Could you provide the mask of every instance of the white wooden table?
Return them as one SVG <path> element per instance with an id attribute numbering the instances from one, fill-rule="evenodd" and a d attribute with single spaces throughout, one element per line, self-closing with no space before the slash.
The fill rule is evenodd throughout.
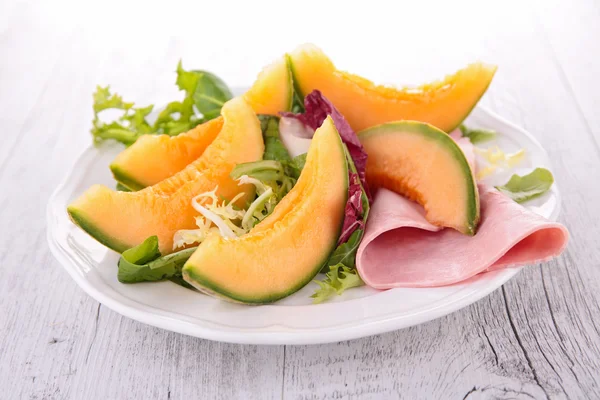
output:
<path id="1" fill-rule="evenodd" d="M 600 4 L 597 0 L 481 3 L 477 1 L 386 5 L 378 0 L 354 4 L 316 2 L 217 4 L 195 2 L 130 4 L 121 2 L 4 1 L 0 10 L 0 399 L 227 399 L 432 398 L 436 399 L 527 398 L 600 398 Z M 177 97 L 173 72 L 179 57 L 187 67 L 214 70 L 233 86 L 248 85 L 262 65 L 306 40 L 320 44 L 341 67 L 382 82 L 417 82 L 448 73 L 475 57 L 499 64 L 499 73 L 482 103 L 533 133 L 550 153 L 563 197 L 561 220 L 573 235 L 567 252 L 555 261 L 527 269 L 492 295 L 452 315 L 409 329 L 358 340 L 318 346 L 246 346 L 217 343 L 163 331 L 126 319 L 95 302 L 76 286 L 49 253 L 45 235 L 45 206 L 50 193 L 71 166 L 77 154 L 90 144 L 91 94 L 96 84 L 107 84 L 134 101 L 158 103 Z"/>

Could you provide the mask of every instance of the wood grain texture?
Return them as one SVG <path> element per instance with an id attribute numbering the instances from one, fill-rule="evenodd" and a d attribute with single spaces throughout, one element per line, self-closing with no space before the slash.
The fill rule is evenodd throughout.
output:
<path id="1" fill-rule="evenodd" d="M 132 21 L 137 8 L 121 3 L 81 4 L 70 2 L 6 2 L 0 5 L 0 102 L 0 254 L 0 399 L 138 399 L 142 398 L 337 399 L 433 398 L 438 399 L 587 399 L 600 398 L 600 188 L 600 96 L 600 4 L 593 0 L 583 0 L 570 4 L 552 0 L 528 3 L 510 1 L 495 5 L 460 2 L 431 15 L 431 26 L 442 25 L 446 18 L 460 22 L 469 6 L 468 28 L 427 33 L 418 41 L 409 33 L 421 24 L 406 17 L 399 27 L 392 12 L 381 13 L 382 3 L 378 12 L 349 7 L 346 18 L 353 23 L 361 16 L 381 15 L 378 22 L 361 21 L 361 32 L 340 26 L 347 40 L 318 25 L 327 19 L 296 10 L 298 20 L 314 18 L 314 32 L 284 29 L 288 24 L 265 12 L 276 4 L 262 6 L 262 19 L 274 22 L 246 29 L 246 39 L 224 35 L 210 43 L 191 41 L 199 27 L 190 8 L 167 21 L 161 9 L 147 11 L 143 23 Z M 527 269 L 490 296 L 458 312 L 414 328 L 352 341 L 316 346 L 244 346 L 211 342 L 164 331 L 124 318 L 99 304 L 80 291 L 49 253 L 45 237 L 45 203 L 78 154 L 89 142 L 90 96 L 96 84 L 110 83 L 121 93 L 130 93 L 134 101 L 158 103 L 174 96 L 172 68 L 181 56 L 190 65 L 213 68 L 234 84 L 247 83 L 262 64 L 297 43 L 312 40 L 337 53 L 343 66 L 356 64 L 355 71 L 385 81 L 406 75 L 410 79 L 443 73 L 475 55 L 499 64 L 501 69 L 482 103 L 533 133 L 549 152 L 563 197 L 561 220 L 573 236 L 566 254 L 554 261 Z M 365 35 L 368 30 L 378 37 L 410 38 L 397 58 Z M 417 4 L 403 7 L 402 15 L 423 15 L 435 6 Z M 244 4 L 232 17 L 234 25 L 256 10 Z M 256 47 L 258 39 L 270 34 L 274 43 L 267 48 Z M 205 31 L 223 32 L 213 21 L 205 21 Z M 205 9 L 205 15 L 220 15 L 224 9 Z M 144 29 L 145 24 L 163 27 L 162 31 Z M 386 57 L 387 63 L 372 63 L 375 57 Z M 272 37 L 274 26 L 286 33 Z M 357 61 L 356 51 L 369 56 Z M 232 63 L 232 51 L 242 58 Z M 125 15 L 114 16 L 118 8 Z"/>

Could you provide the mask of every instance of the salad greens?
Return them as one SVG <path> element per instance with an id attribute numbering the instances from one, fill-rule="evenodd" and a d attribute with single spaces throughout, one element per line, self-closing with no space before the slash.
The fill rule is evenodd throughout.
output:
<path id="1" fill-rule="evenodd" d="M 259 115 L 259 119 L 261 120 L 261 124 L 265 146 L 265 150 L 263 156 L 263 160 L 272 160 L 280 162 L 284 170 L 284 174 L 289 177 L 296 179 L 299 177 L 300 173 L 304 166 L 306 159 L 306 154 L 302 154 L 296 157 L 291 158 L 287 149 L 280 138 L 279 125 L 280 117 L 263 115 Z"/>
<path id="2" fill-rule="evenodd" d="M 364 283 L 360 277 L 356 269 L 348 267 L 341 263 L 330 266 L 329 270 L 326 274 L 326 278 L 322 281 L 314 281 L 320 286 L 311 297 L 314 304 L 323 302 L 335 295 L 340 295 L 347 289 L 364 285 Z"/>
<path id="3" fill-rule="evenodd" d="M 219 117 L 221 109 L 225 102 L 231 99 L 233 95 L 231 91 L 224 81 L 217 76 L 207 71 L 197 70 L 190 71 L 197 79 L 196 85 L 193 91 L 193 98 L 194 104 L 198 110 L 203 116 L 203 120 L 206 121 Z M 181 66 L 181 61 L 178 66 L 178 72 Z"/>
<path id="4" fill-rule="evenodd" d="M 288 150 L 280 139 L 279 128 L 279 118 L 275 116 L 259 115 L 259 119 L 261 123 L 261 127 L 265 146 L 265 150 L 263 156 L 263 160 L 274 160 L 284 162 L 289 162 L 291 159 Z"/>
<path id="5" fill-rule="evenodd" d="M 195 218 L 198 229 L 186 229 L 177 231 L 174 236 L 173 241 L 173 248 L 175 249 L 189 245 L 202 243 L 211 233 L 218 233 L 221 237 L 234 238 L 240 236 L 248 232 L 253 227 L 248 225 L 244 226 L 242 223 L 245 219 L 248 220 L 247 214 L 248 210 L 242 210 L 235 206 L 235 202 L 245 194 L 241 192 L 230 201 L 225 199 L 220 202 L 216 194 L 217 188 L 211 191 L 199 194 L 192 199 L 192 207 L 201 214 Z M 248 206 L 254 210 L 259 206 L 254 204 L 258 199 Z M 253 183 L 245 181 L 239 184 Z M 265 202 L 264 198 L 269 196 L 268 195 L 259 200 Z M 260 192 L 262 185 L 256 189 Z M 201 205 L 200 199 L 209 199 L 203 200 Z"/>
<path id="6" fill-rule="evenodd" d="M 115 93 L 111 93 L 109 86 L 104 87 L 98 86 L 93 96 L 94 101 L 93 108 L 94 113 L 93 124 L 91 131 L 95 145 L 111 138 L 128 146 L 132 144 L 143 134 L 165 134 L 173 136 L 191 129 L 199 124 L 219 116 L 221 108 L 225 102 L 232 98 L 232 93 L 225 83 L 217 76 L 208 72 L 199 70 L 185 71 L 180 61 L 176 69 L 177 76 L 176 83 L 179 89 L 185 92 L 184 100 L 169 102 L 164 110 L 160 112 L 153 124 L 148 119 L 155 106 L 138 107 L 132 102 L 125 102 L 121 96 Z M 121 115 L 111 122 L 103 122 L 99 115 L 106 110 L 118 111 Z"/>
<path id="7" fill-rule="evenodd" d="M 197 229 L 178 230 L 174 237 L 174 248 L 200 243 L 207 238 L 210 233 L 218 231 L 222 237 L 237 237 L 249 232 L 257 223 L 261 221 L 272 212 L 275 206 L 293 187 L 300 173 L 299 166 L 303 164 L 303 158 L 291 159 L 287 150 L 279 138 L 279 117 L 259 115 L 265 146 L 265 150 L 261 161 L 238 164 L 229 175 L 241 185 L 246 184 L 254 185 L 257 196 L 245 209 L 238 209 L 234 204 L 244 194 L 240 194 L 230 201 L 224 200 L 219 201 L 216 195 L 216 188 L 212 191 L 203 193 L 195 197 L 192 201 L 192 205 L 201 215 L 196 218 Z M 199 199 L 209 199 L 201 204 Z"/>
<path id="8" fill-rule="evenodd" d="M 300 174 L 300 173 L 303 169 L 306 162 L 307 153 L 303 153 L 293 158 L 290 165 L 291 169 L 290 171 L 294 174 L 294 177 L 298 178 Z"/>
<path id="9" fill-rule="evenodd" d="M 540 196 L 548 191 L 554 182 L 553 174 L 548 170 L 544 168 L 537 168 L 527 175 L 521 176 L 514 174 L 506 184 L 501 186 L 495 186 L 498 190 L 518 203 L 522 203 Z"/>
<path id="10" fill-rule="evenodd" d="M 279 131 L 279 117 L 274 116 L 260 115 L 261 126 L 265 145 L 265 150 L 263 156 L 263 160 L 254 162 L 239 164 L 234 168 L 230 175 L 234 179 L 240 179 L 243 175 L 259 180 L 264 184 L 272 188 L 276 196 L 276 202 L 280 201 L 292 188 L 300 174 L 305 162 L 306 155 L 301 155 L 292 159 L 280 138 Z"/>
<path id="11" fill-rule="evenodd" d="M 346 266 L 351 268 L 355 268 L 356 264 L 355 260 L 356 256 L 356 252 L 359 246 L 360 242 L 362 238 L 362 230 L 355 230 L 352 234 L 348 240 L 337 247 L 328 260 L 327 265 L 323 268 L 321 272 L 327 272 L 331 265 L 342 264 Z"/>
<path id="12" fill-rule="evenodd" d="M 492 140 L 496 137 L 497 133 L 493 130 L 479 129 L 471 129 L 467 127 L 462 123 L 459 127 L 463 137 L 467 137 L 471 142 L 473 144 L 475 144 Z"/>
<path id="13" fill-rule="evenodd" d="M 139 245 L 127 250 L 123 252 L 118 263 L 118 280 L 123 283 L 134 283 L 148 281 L 157 281 L 169 278 L 174 278 L 181 277 L 181 268 L 192 254 L 196 248 L 190 248 L 161 257 L 158 247 L 158 240 L 157 236 L 151 236 Z"/>

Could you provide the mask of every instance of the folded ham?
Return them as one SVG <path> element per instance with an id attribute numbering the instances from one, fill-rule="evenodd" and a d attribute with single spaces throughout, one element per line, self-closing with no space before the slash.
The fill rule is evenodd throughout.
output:
<path id="1" fill-rule="evenodd" d="M 562 225 L 548 220 L 528 210 L 494 189 L 484 185 L 479 185 L 481 208 L 481 220 L 476 236 L 470 237 L 451 229 L 441 229 L 427 222 L 421 206 L 391 191 L 379 189 L 372 205 L 364 237 L 357 253 L 357 268 L 364 282 L 373 288 L 384 289 L 399 287 L 431 287 L 447 285 L 463 281 L 479 273 L 495 269 L 528 265 L 548 260 L 559 255 L 566 247 L 568 240 L 568 230 Z"/>

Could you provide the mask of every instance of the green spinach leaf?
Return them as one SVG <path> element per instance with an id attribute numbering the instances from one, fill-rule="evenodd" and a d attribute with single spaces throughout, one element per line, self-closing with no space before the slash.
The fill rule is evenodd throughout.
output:
<path id="1" fill-rule="evenodd" d="M 487 141 L 492 140 L 497 136 L 496 132 L 492 130 L 480 129 L 471 129 L 467 127 L 462 123 L 459 127 L 461 131 L 463 136 L 468 138 L 472 144 L 475 144 Z"/>
<path id="2" fill-rule="evenodd" d="M 501 186 L 495 187 L 500 191 L 518 203 L 522 203 L 540 196 L 548 191 L 554 182 L 553 174 L 548 170 L 544 168 L 537 168 L 527 175 L 521 176 L 514 174 L 506 184 Z"/>
<path id="3" fill-rule="evenodd" d="M 118 280 L 123 283 L 132 283 L 153 281 L 157 281 L 169 278 L 181 277 L 181 269 L 185 263 L 193 253 L 196 248 L 185 249 L 162 257 L 158 247 L 158 238 L 152 235 L 139 245 L 127 250 L 123 252 L 118 263 Z"/>

